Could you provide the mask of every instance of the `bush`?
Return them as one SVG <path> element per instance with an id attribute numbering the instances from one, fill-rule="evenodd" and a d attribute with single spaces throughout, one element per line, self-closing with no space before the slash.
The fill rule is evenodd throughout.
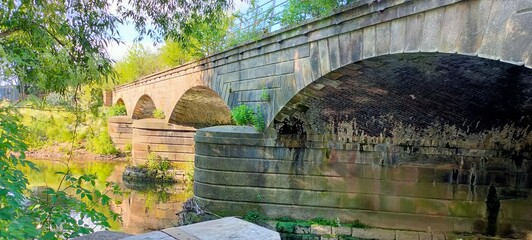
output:
<path id="1" fill-rule="evenodd" d="M 123 116 L 127 115 L 127 111 L 126 110 L 125 105 L 121 104 L 118 104 L 113 106 L 108 109 L 109 116 Z"/>
<path id="2" fill-rule="evenodd" d="M 147 169 L 153 171 L 162 171 L 164 172 L 170 169 L 171 165 L 169 160 L 166 158 L 162 158 L 161 156 L 157 155 L 154 153 L 149 153 L 147 157 L 146 166 Z"/>
<path id="3" fill-rule="evenodd" d="M 153 117 L 157 119 L 165 119 L 165 115 L 163 111 L 159 109 L 155 109 L 153 112 Z"/>
<path id="4" fill-rule="evenodd" d="M 252 108 L 244 104 L 242 104 L 232 109 L 231 112 L 232 118 L 236 125 L 252 125 L 257 131 L 262 132 L 264 131 L 265 127 L 264 117 L 260 108 L 258 105 L 256 111 Z"/>
<path id="5" fill-rule="evenodd" d="M 87 149 L 92 152 L 99 154 L 105 154 L 105 155 L 118 153 L 118 151 L 115 147 L 109 134 L 107 131 L 101 131 L 100 134 L 96 135 L 88 141 L 87 145 Z"/>

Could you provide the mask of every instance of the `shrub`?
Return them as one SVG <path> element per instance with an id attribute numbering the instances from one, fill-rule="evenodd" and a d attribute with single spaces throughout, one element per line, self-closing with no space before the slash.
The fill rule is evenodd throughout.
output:
<path id="1" fill-rule="evenodd" d="M 157 119 L 165 119 L 165 115 L 163 111 L 159 109 L 155 109 L 153 112 L 153 117 Z"/>
<path id="2" fill-rule="evenodd" d="M 152 152 L 148 154 L 146 163 L 146 167 L 148 170 L 155 171 L 161 171 L 165 172 L 165 171 L 169 170 L 171 165 L 169 160 L 166 158 L 164 158 Z"/>
<path id="3" fill-rule="evenodd" d="M 231 112 L 232 118 L 236 124 L 237 125 L 250 125 L 252 124 L 252 120 L 254 113 L 253 109 L 247 105 L 243 104 L 240 105 L 232 109 Z"/>
<path id="4" fill-rule="evenodd" d="M 126 110 L 125 105 L 121 104 L 118 104 L 113 106 L 108 109 L 109 116 L 123 116 L 127 115 L 127 111 Z"/>
<path id="5" fill-rule="evenodd" d="M 252 125 L 257 131 L 262 132 L 264 131 L 265 127 L 264 117 L 259 105 L 256 110 L 255 110 L 247 105 L 241 104 L 231 110 L 232 120 L 238 125 Z"/>
<path id="6" fill-rule="evenodd" d="M 87 144 L 87 149 L 91 151 L 92 152 L 99 154 L 114 154 L 119 153 L 113 144 L 112 140 L 107 131 L 101 131 L 100 134 L 95 135 L 93 138 L 89 139 L 89 140 Z"/>
<path id="7" fill-rule="evenodd" d="M 268 89 L 264 88 L 261 91 L 261 100 L 264 102 L 269 102 L 270 100 L 270 95 Z"/>

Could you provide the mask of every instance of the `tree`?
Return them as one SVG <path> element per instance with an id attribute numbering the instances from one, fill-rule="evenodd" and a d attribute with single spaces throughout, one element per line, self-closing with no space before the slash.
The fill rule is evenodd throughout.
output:
<path id="1" fill-rule="evenodd" d="M 231 1 L 213 0 L 179 0 L 175 1 L 153 0 L 129 1 L 130 9 L 120 7 L 117 13 L 111 10 L 109 0 L 0 0 L 0 78 L 14 80 L 20 84 L 35 86 L 49 92 L 57 92 L 62 94 L 73 89 L 73 102 L 77 105 L 81 86 L 93 83 L 100 83 L 113 73 L 112 63 L 106 51 L 106 46 L 111 42 L 120 42 L 117 26 L 123 18 L 133 20 L 142 35 L 156 36 L 160 39 L 180 38 L 193 30 L 186 24 L 191 16 L 213 15 L 230 6 Z M 42 192 L 49 198 L 42 201 L 35 199 L 28 200 L 27 179 L 17 167 L 21 165 L 33 165 L 23 157 L 27 146 L 23 141 L 24 130 L 20 125 L 13 109 L 0 106 L 0 239 L 29 239 L 42 238 L 46 239 L 69 238 L 90 232 L 91 228 L 71 216 L 72 211 L 80 213 L 82 219 L 88 217 L 97 225 L 108 226 L 105 215 L 97 210 L 96 204 L 109 205 L 110 198 L 105 193 L 93 188 L 96 179 L 91 175 L 73 176 L 70 172 L 60 173 L 61 183 L 57 189 L 45 188 Z M 147 28 L 149 24 L 155 27 L 152 31 Z"/>
<path id="2" fill-rule="evenodd" d="M 343 5 L 349 4 L 358 0 L 288 0 L 287 7 L 281 15 L 279 20 L 280 20 L 282 26 L 287 26 L 299 23 L 305 20 L 312 18 L 320 17 L 329 14 L 336 8 Z"/>

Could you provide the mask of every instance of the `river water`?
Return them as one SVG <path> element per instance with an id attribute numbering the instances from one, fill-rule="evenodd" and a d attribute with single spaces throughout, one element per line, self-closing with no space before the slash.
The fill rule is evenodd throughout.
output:
<path id="1" fill-rule="evenodd" d="M 183 202 L 192 196 L 192 188 L 191 184 L 148 184 L 124 182 L 121 178 L 127 163 L 123 162 L 116 162 L 91 160 L 89 161 L 72 161 L 67 164 L 74 175 L 93 173 L 99 178 L 95 186 L 100 190 L 104 190 L 106 181 L 118 183 L 122 188 L 125 194 L 121 197 L 117 197 L 118 201 L 112 204 L 114 210 L 122 215 L 122 222 L 111 222 L 111 229 L 128 233 L 138 234 L 155 230 L 167 228 L 175 226 L 177 223 L 176 213 L 180 212 L 182 207 Z M 56 187 L 59 183 L 61 176 L 56 174 L 56 172 L 65 172 L 67 168 L 66 162 L 46 160 L 32 160 L 40 170 L 38 172 L 27 169 L 23 170 L 28 178 L 30 189 L 36 189 L 43 186 Z"/>

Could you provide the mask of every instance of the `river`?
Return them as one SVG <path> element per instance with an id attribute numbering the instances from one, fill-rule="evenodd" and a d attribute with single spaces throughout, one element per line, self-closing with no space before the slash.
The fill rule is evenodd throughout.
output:
<path id="1" fill-rule="evenodd" d="M 105 161 L 88 160 L 86 161 L 72 161 L 68 164 L 72 173 L 75 175 L 94 173 L 98 178 L 96 186 L 103 189 L 106 181 L 118 183 L 122 187 L 124 194 L 118 201 L 112 205 L 114 210 L 122 215 L 122 223 L 118 222 L 111 222 L 111 229 L 133 234 L 137 234 L 170 227 L 177 225 L 177 219 L 176 214 L 181 210 L 183 202 L 192 196 L 192 188 L 191 184 L 145 184 L 124 182 L 121 176 L 128 163 Z M 64 172 L 67 168 L 65 162 L 46 160 L 32 160 L 40 170 L 39 172 L 28 169 L 23 170 L 29 181 L 29 189 L 36 189 L 43 186 L 55 187 L 59 184 L 60 176 L 55 173 L 60 171 Z"/>

